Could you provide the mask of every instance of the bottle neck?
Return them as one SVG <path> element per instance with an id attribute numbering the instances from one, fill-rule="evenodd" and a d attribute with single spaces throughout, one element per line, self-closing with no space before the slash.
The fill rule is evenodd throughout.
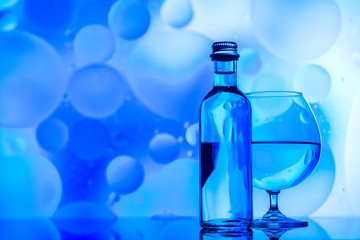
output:
<path id="1" fill-rule="evenodd" d="M 220 61 L 214 60 L 214 86 L 237 86 L 237 73 L 236 68 L 237 70 L 236 64 L 237 60 L 224 61 Z"/>

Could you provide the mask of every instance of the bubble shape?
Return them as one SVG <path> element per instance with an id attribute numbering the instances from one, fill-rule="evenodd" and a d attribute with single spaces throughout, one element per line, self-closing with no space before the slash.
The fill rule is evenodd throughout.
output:
<path id="1" fill-rule="evenodd" d="M 199 132 L 199 123 L 194 123 L 196 124 L 193 124 L 187 128 L 185 136 L 187 141 L 190 145 L 195 146 L 199 143 L 199 137 L 200 139 Z"/>
<path id="2" fill-rule="evenodd" d="M 41 217 L 49 217 L 54 213 L 60 201 L 62 193 L 62 187 L 60 177 L 54 166 L 47 160 L 39 156 L 29 154 L 21 156 L 11 156 L 2 158 L 0 162 L 0 217 L 5 218 L 18 218 Z"/>
<path id="3" fill-rule="evenodd" d="M 45 150 L 50 152 L 54 152 L 64 147 L 67 142 L 68 138 L 68 129 L 66 125 L 61 121 L 57 119 L 53 119 L 51 118 L 46 120 L 39 124 L 36 130 L 36 138 L 40 146 Z"/>
<path id="4" fill-rule="evenodd" d="M 126 68 L 129 79 L 129 83 L 136 97 L 148 108 L 155 113 L 170 119 L 181 120 L 193 120 L 197 121 L 199 118 L 199 106 L 203 97 L 212 88 L 212 78 L 213 72 L 211 64 L 209 60 L 209 49 L 211 49 L 211 41 L 203 36 L 195 33 L 183 31 L 174 31 L 170 30 L 165 32 L 154 32 L 146 36 L 139 41 L 129 58 Z"/>
<path id="5" fill-rule="evenodd" d="M 85 116 L 97 118 L 103 118 L 114 114 L 120 107 L 123 103 L 125 98 L 125 81 L 122 75 L 120 75 L 114 68 L 104 65 L 96 64 L 82 68 L 74 73 L 68 87 L 68 96 L 75 109 Z"/>
<path id="6" fill-rule="evenodd" d="M 254 75 L 256 74 L 261 70 L 262 66 L 262 60 L 260 54 L 256 51 L 250 48 L 244 48 L 246 49 L 241 49 L 239 52 L 240 56 L 239 61 L 239 72 L 245 75 Z"/>
<path id="7" fill-rule="evenodd" d="M 356 0 L 336 0 L 336 1 L 340 6 L 349 11 L 358 14 L 360 14 L 360 2 Z"/>
<path id="8" fill-rule="evenodd" d="M 111 8 L 108 19 L 109 25 L 111 30 L 118 36 L 126 40 L 134 40 L 139 38 L 144 35 L 149 27 L 150 23 L 150 14 L 146 4 L 140 1 L 134 0 L 123 0 L 121 1 L 117 1 Z"/>
<path id="9" fill-rule="evenodd" d="M 171 135 L 166 133 L 161 133 L 163 134 L 158 134 L 154 136 L 150 143 L 149 147 L 150 155 L 155 162 L 162 164 L 166 164 L 175 160 L 178 156 L 180 152 L 180 147 L 175 137 Z"/>
<path id="10" fill-rule="evenodd" d="M 119 156 L 111 161 L 107 167 L 106 174 L 107 180 L 109 184 L 117 193 L 122 194 L 129 194 L 135 191 L 140 187 L 144 180 L 144 176 L 145 174 L 143 166 L 137 161 L 133 158 L 128 156 Z"/>
<path id="11" fill-rule="evenodd" d="M 18 1 L 19 0 L 2 0 L 0 3 L 0 11 L 2 11 L 10 8 L 14 6 Z"/>
<path id="12" fill-rule="evenodd" d="M 114 41 L 110 32 L 107 28 L 101 25 L 93 24 L 95 25 L 89 25 L 82 28 L 77 34 L 74 41 L 74 50 L 78 57 L 93 62 L 99 62 L 104 61 L 110 58 L 114 51 Z"/>
<path id="13" fill-rule="evenodd" d="M 199 193 L 198 189 L 199 175 L 199 162 L 192 159 L 178 159 L 163 168 L 159 175 L 157 183 L 157 188 L 159 196 L 161 203 L 167 210 L 171 214 L 182 216 L 197 216 L 199 211 L 198 207 L 199 203 Z"/>
<path id="14" fill-rule="evenodd" d="M 50 219 L 42 218 L 32 218 L 30 219 L 1 219 L 0 222 L 1 228 L 0 235 L 0 239 L 11 239 L 18 240 L 22 239 L 33 240 L 45 239 L 54 240 L 62 240 L 60 233 Z"/>
<path id="15" fill-rule="evenodd" d="M 314 212 L 322 206 L 328 198 L 333 187 L 335 179 L 335 160 L 331 149 L 327 142 L 322 141 L 322 148 L 319 162 L 313 173 L 301 183 L 291 188 L 281 191 L 279 195 L 279 209 L 285 214 L 290 217 L 296 216 L 301 217 L 308 216 Z M 266 191 L 254 188 L 254 216 L 260 217 L 269 209 L 269 198 Z"/>
<path id="16" fill-rule="evenodd" d="M 195 30 L 213 39 L 217 39 L 219 40 L 233 38 L 235 33 L 239 33 L 242 28 L 248 14 L 249 0 L 224 0 L 220 1 L 214 0 L 191 0 L 193 8 L 194 14 L 193 22 Z"/>
<path id="17" fill-rule="evenodd" d="M 13 31 L 8 32 L 0 32 L 0 81 L 0 127 L 7 127 L 16 128 L 33 126 L 48 117 L 55 109 L 60 102 L 65 90 L 66 82 L 65 70 L 62 61 L 54 49 L 47 43 L 41 39 L 30 34 Z"/>
<path id="18" fill-rule="evenodd" d="M 73 20 L 74 8 L 74 1 L 70 0 L 54 0 L 50 1 L 46 0 L 25 0 L 23 8 L 23 14 L 25 22 L 33 28 L 46 34 L 53 33 L 62 33 L 71 22 Z"/>
<path id="19" fill-rule="evenodd" d="M 339 9 L 337 5 L 334 1 L 322 0 L 307 0 L 297 1 L 275 0 L 265 1 L 259 0 L 251 1 L 250 14 L 251 21 L 254 32 L 259 41 L 270 51 L 274 54 L 283 58 L 291 60 L 307 60 L 315 58 L 325 53 L 335 42 L 339 34 L 341 25 L 341 17 Z"/>
<path id="20" fill-rule="evenodd" d="M 189 24 L 192 19 L 193 15 L 192 7 L 191 5 L 191 1 L 189 0 L 167 0 L 162 4 L 161 11 L 161 15 L 165 22 L 169 24 L 171 26 L 177 28 L 181 28 Z"/>
<path id="21" fill-rule="evenodd" d="M 70 137 L 69 144 L 70 148 L 74 155 L 84 160 L 94 160 L 99 158 L 103 155 L 107 148 L 110 140 L 108 129 L 99 121 L 90 119 L 86 119 L 79 122 L 73 126 L 70 133 Z"/>
<path id="22" fill-rule="evenodd" d="M 117 219 L 114 213 L 105 207 L 98 203 L 85 201 L 81 201 L 77 202 L 73 202 L 63 206 L 57 210 L 52 219 L 59 228 L 65 232 L 76 235 L 87 235 L 96 233 L 104 230 L 108 226 L 114 223 Z"/>
<path id="23" fill-rule="evenodd" d="M 349 119 L 346 136 L 345 149 L 345 155 L 344 168 L 345 172 L 344 174 L 346 181 L 347 192 L 348 194 L 352 209 L 356 215 L 360 215 L 360 207 L 359 203 L 360 195 L 360 190 L 359 185 L 360 177 L 358 169 L 359 169 L 359 158 L 360 150 L 358 142 L 359 142 L 360 127 L 359 123 L 360 119 L 360 96 L 357 96 L 354 100 Z"/>
<path id="24" fill-rule="evenodd" d="M 332 80 L 331 82 L 331 77 L 327 70 L 322 67 L 318 65 L 311 64 L 304 67 L 299 70 L 296 75 L 294 82 L 294 86 L 297 91 L 302 92 L 307 101 L 312 102 L 319 102 L 325 99 L 329 93 L 331 88 Z"/>

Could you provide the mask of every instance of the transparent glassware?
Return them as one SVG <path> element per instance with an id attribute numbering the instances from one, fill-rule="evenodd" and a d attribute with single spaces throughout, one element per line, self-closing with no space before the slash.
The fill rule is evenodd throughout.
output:
<path id="1" fill-rule="evenodd" d="M 319 160 L 321 148 L 321 138 L 317 122 L 309 105 L 304 98 L 302 94 L 298 92 L 282 91 L 274 92 L 254 92 L 245 94 L 251 102 L 252 112 L 252 151 L 253 183 L 255 187 L 266 190 L 269 194 L 270 198 L 270 206 L 269 210 L 262 219 L 254 220 L 253 227 L 262 228 L 287 228 L 304 227 L 309 224 L 305 221 L 295 220 L 287 217 L 279 211 L 278 204 L 278 195 L 282 189 L 290 188 L 300 183 L 309 176 L 316 166 Z"/>
<path id="2" fill-rule="evenodd" d="M 201 171 L 200 184 L 201 208 L 201 226 L 208 229 L 219 230 L 224 229 L 238 231 L 249 228 L 252 220 L 252 181 L 251 158 L 251 110 L 250 103 L 243 93 L 237 87 L 236 62 L 239 56 L 237 53 L 237 45 L 232 42 L 218 42 L 213 44 L 213 52 L 211 57 L 214 62 L 214 87 L 206 96 L 201 104 L 200 129 L 201 146 L 200 147 L 201 155 L 200 159 Z"/>
<path id="3" fill-rule="evenodd" d="M 206 229 L 202 229 L 200 232 L 200 240 L 253 240 L 253 231 L 250 229 L 247 230 L 249 231 L 243 231 L 239 232 L 233 231 L 213 231 Z"/>
<path id="4" fill-rule="evenodd" d="M 270 240 L 279 240 L 283 234 L 287 232 L 288 231 L 295 229 L 293 228 L 276 228 L 272 229 L 266 228 L 261 228 L 264 233 L 268 236 Z"/>

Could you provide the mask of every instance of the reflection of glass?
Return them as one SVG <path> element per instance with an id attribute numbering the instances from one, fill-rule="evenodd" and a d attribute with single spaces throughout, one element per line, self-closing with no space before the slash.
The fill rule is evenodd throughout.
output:
<path id="1" fill-rule="evenodd" d="M 270 240 L 279 240 L 282 235 L 286 232 L 291 230 L 294 228 L 280 228 L 272 229 L 262 228 L 262 231 L 268 236 Z"/>
<path id="2" fill-rule="evenodd" d="M 270 196 L 270 210 L 264 215 L 262 219 L 254 221 L 254 227 L 279 228 L 285 228 L 302 227 L 307 226 L 307 222 L 290 219 L 280 212 L 278 208 L 278 195 L 280 190 L 292 187 L 303 181 L 314 169 L 318 162 L 320 154 L 320 135 L 317 123 L 313 114 L 308 104 L 301 93 L 295 92 L 258 92 L 248 93 L 247 96 L 251 103 L 252 111 L 252 120 L 253 182 L 255 187 L 266 190 Z"/>
<path id="3" fill-rule="evenodd" d="M 207 229 L 202 229 L 200 233 L 201 235 L 201 240 L 253 240 L 253 233 L 251 229 L 249 229 L 245 231 L 235 232 L 237 231 L 222 231 L 220 230 L 214 231 Z"/>
<path id="4" fill-rule="evenodd" d="M 270 240 L 295 239 L 319 239 L 324 240 L 331 239 L 324 228 L 315 221 L 309 218 L 308 217 L 309 225 L 310 226 L 303 228 L 254 228 L 254 239 L 265 239 L 260 237 L 258 231 L 262 231 L 263 233 L 267 235 Z M 334 220 L 337 224 L 334 228 L 342 229 L 346 224 L 342 226 L 339 225 L 339 219 Z M 351 238 L 343 236 L 338 239 L 351 239 Z M 331 225 L 326 225 L 329 226 Z M 343 231 L 346 232 L 348 231 Z"/>

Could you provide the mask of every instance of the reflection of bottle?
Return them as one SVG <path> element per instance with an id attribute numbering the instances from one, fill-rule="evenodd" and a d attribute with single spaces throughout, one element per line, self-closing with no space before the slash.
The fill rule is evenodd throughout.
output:
<path id="1" fill-rule="evenodd" d="M 253 233 L 251 229 L 249 229 L 246 231 L 238 231 L 240 232 L 234 231 L 207 231 L 204 229 L 202 229 L 200 233 L 201 235 L 200 239 L 203 240 L 253 240 Z"/>
<path id="2" fill-rule="evenodd" d="M 251 162 L 251 112 L 250 103 L 244 95 L 237 87 L 236 61 L 239 57 L 236 43 L 230 42 L 217 42 L 213 44 L 213 52 L 210 56 L 214 62 L 214 86 L 204 99 L 201 105 L 200 131 L 201 141 L 201 226 L 205 228 L 246 228 L 250 226 L 252 219 L 252 185 Z"/>

